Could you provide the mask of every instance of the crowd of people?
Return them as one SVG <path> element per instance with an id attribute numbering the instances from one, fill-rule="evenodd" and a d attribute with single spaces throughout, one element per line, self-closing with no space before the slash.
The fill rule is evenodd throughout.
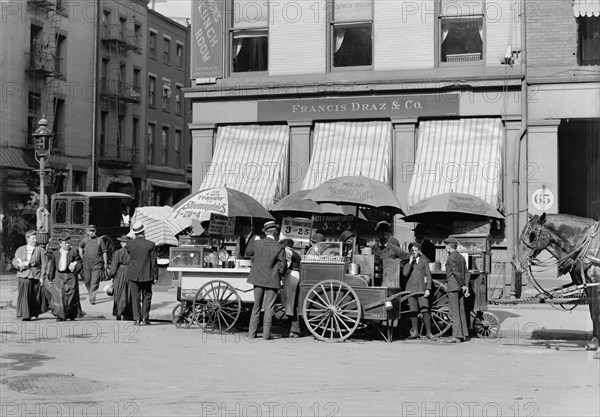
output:
<path id="1" fill-rule="evenodd" d="M 17 269 L 18 285 L 17 310 L 16 316 L 24 321 L 36 320 L 39 315 L 51 311 L 58 321 L 73 320 L 86 316 L 81 306 L 78 279 L 82 276 L 87 290 L 90 304 L 94 306 L 102 277 L 112 277 L 110 286 L 113 297 L 113 314 L 117 320 L 133 320 L 134 325 L 150 325 L 149 317 L 152 295 L 152 284 L 158 281 L 157 257 L 155 244 L 145 238 L 145 226 L 141 223 L 135 223 L 132 228 L 133 239 L 126 235 L 117 238 L 122 248 L 116 250 L 109 266 L 108 248 L 104 241 L 96 235 L 95 225 L 89 225 L 86 230 L 87 235 L 76 248 L 71 248 L 71 236 L 58 236 L 59 248 L 50 253 L 37 243 L 37 232 L 32 230 L 26 232 L 27 244 L 17 248 L 12 264 Z"/>
<path id="2" fill-rule="evenodd" d="M 257 238 L 244 247 L 245 255 L 250 257 L 253 261 L 248 282 L 254 286 L 255 301 L 250 322 L 248 337 L 256 339 L 261 311 L 264 311 L 262 338 L 267 340 L 271 338 L 271 327 L 274 304 L 278 291 L 289 322 L 289 337 L 300 337 L 300 327 L 297 319 L 300 255 L 292 249 L 294 241 L 288 237 L 277 241 L 279 226 L 271 220 L 265 224 L 262 231 L 266 237 L 262 239 Z M 415 230 L 415 241 L 408 245 L 409 253 L 402 249 L 399 241 L 392 234 L 391 225 L 384 221 L 377 223 L 378 240 L 370 248 L 370 252 L 384 261 L 390 259 L 399 259 L 403 264 L 402 273 L 406 279 L 405 289 L 413 294 L 408 299 L 411 328 L 408 339 L 419 339 L 418 316 L 422 317 L 428 340 L 437 340 L 432 331 L 430 309 L 430 298 L 433 282 L 429 264 L 435 259 L 435 246 L 425 238 L 421 231 Z M 466 341 L 468 333 L 464 299 L 470 295 L 468 289 L 469 283 L 465 258 L 457 252 L 458 242 L 453 238 L 449 238 L 444 241 L 448 255 L 446 270 L 452 337 L 443 340 L 452 343 Z M 317 232 L 312 234 L 310 241 L 312 245 L 307 251 L 308 256 L 340 255 L 338 244 L 334 243 L 328 246 L 322 233 Z M 338 239 L 349 248 L 347 254 L 353 250 L 352 239 L 357 238 L 352 231 L 344 231 Z M 248 228 L 240 239 L 253 235 L 252 231 Z M 326 252 L 333 248 L 336 252 Z"/>
<path id="3" fill-rule="evenodd" d="M 37 244 L 37 233 L 31 230 L 26 233 L 27 244 L 17 249 L 13 261 L 18 279 L 17 317 L 26 320 L 36 319 L 40 314 L 50 311 L 56 316 L 57 321 L 72 320 L 85 316 L 80 300 L 78 276 L 82 275 L 88 294 L 90 304 L 94 305 L 102 276 L 106 274 L 112 278 L 110 289 L 113 296 L 113 314 L 117 320 L 133 320 L 135 325 L 148 325 L 152 296 L 152 286 L 158 279 L 157 257 L 155 244 L 145 238 L 145 226 L 138 222 L 132 225 L 130 234 L 117 238 L 121 247 L 113 254 L 110 266 L 106 244 L 96 234 L 94 225 L 87 226 L 86 235 L 77 248 L 71 248 L 70 236 L 58 237 L 60 247 L 48 256 L 43 248 Z M 254 286 L 254 301 L 249 324 L 248 337 L 257 338 L 262 313 L 262 339 L 272 339 L 271 328 L 275 304 L 278 294 L 288 318 L 290 337 L 300 337 L 301 331 L 298 316 L 298 291 L 300 276 L 300 255 L 293 249 L 294 241 L 288 237 L 278 240 L 279 226 L 273 221 L 265 223 L 260 233 L 255 233 L 250 225 L 244 225 L 236 246 L 236 254 L 253 259 L 247 282 Z M 405 289 L 413 294 L 408 299 L 411 327 L 408 339 L 419 339 L 418 316 L 422 317 L 428 339 L 436 340 L 431 328 L 430 299 L 433 281 L 429 265 L 435 257 L 435 246 L 415 229 L 416 240 L 408 245 L 409 252 L 405 251 L 392 233 L 390 224 L 382 220 L 374 229 L 378 234 L 377 241 L 370 248 L 370 252 L 382 260 L 399 259 L 403 265 L 402 274 L 406 278 Z M 468 331 L 464 301 L 469 295 L 469 283 L 465 259 L 457 250 L 458 241 L 450 237 L 445 242 L 448 255 L 446 265 L 447 286 L 452 333 L 452 337 L 444 340 L 452 343 L 466 341 Z M 312 234 L 309 255 L 322 256 L 325 238 L 320 232 Z M 353 232 L 344 231 L 339 238 L 349 252 L 354 249 L 352 243 L 356 237 Z"/>

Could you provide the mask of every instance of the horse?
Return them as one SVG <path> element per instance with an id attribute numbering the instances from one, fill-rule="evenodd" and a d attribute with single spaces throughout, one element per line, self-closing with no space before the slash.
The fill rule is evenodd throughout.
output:
<path id="1" fill-rule="evenodd" d="M 534 259 L 541 251 L 546 250 L 556 259 L 560 275 L 570 273 L 573 284 L 577 285 L 594 283 L 600 283 L 600 223 L 592 219 L 566 214 L 545 214 L 530 216 L 527 224 L 523 229 L 520 237 L 515 268 L 520 272 L 524 272 L 524 267 L 535 263 Z M 592 338 L 586 346 L 586 350 L 597 350 L 600 337 L 600 288 L 596 285 L 585 287 L 593 329 Z"/>

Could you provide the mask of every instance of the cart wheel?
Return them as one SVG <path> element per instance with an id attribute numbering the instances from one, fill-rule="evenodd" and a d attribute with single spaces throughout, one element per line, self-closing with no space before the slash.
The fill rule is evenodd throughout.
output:
<path id="1" fill-rule="evenodd" d="M 500 327 L 500 323 L 499 319 L 495 314 L 485 311 L 481 311 L 476 314 L 473 323 L 473 327 L 476 332 L 477 336 L 483 338 L 497 338 L 499 335 Z"/>
<path id="2" fill-rule="evenodd" d="M 430 304 L 431 328 L 432 334 L 437 337 L 442 336 L 451 328 L 451 322 L 449 312 L 449 301 L 447 291 L 447 287 L 444 283 L 434 279 L 433 281 L 432 290 L 429 298 Z M 426 333 L 424 323 L 420 322 L 420 333 L 425 336 Z"/>
<path id="3" fill-rule="evenodd" d="M 303 316 L 306 326 L 318 340 L 342 342 L 352 335 L 359 325 L 361 318 L 362 309 L 360 301 L 355 291 L 346 283 L 335 280 L 326 280 L 316 284 L 308 291 L 303 304 Z"/>
<path id="4" fill-rule="evenodd" d="M 207 283 L 198 290 L 194 298 L 193 310 L 195 313 L 195 319 L 200 327 L 205 331 L 211 331 L 222 332 L 230 330 L 235 324 L 240 315 L 241 309 L 241 300 L 239 295 L 235 288 L 225 281 L 215 280 Z"/>
<path id="5" fill-rule="evenodd" d="M 192 306 L 185 302 L 181 302 L 174 307 L 172 311 L 172 321 L 174 325 L 178 328 L 184 327 L 185 328 L 189 328 L 193 323 L 195 319 L 195 315 L 193 313 Z"/>

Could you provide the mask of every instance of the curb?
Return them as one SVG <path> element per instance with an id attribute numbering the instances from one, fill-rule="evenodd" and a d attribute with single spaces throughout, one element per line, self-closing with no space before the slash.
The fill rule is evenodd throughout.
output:
<path id="1" fill-rule="evenodd" d="M 586 331 L 571 330 L 553 329 L 542 329 L 538 330 L 534 330 L 529 337 L 529 339 L 536 340 L 548 340 L 589 341 L 592 337 L 592 332 Z"/>

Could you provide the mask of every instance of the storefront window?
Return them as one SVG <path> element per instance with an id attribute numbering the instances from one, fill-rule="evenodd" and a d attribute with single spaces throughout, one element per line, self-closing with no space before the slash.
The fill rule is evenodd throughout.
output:
<path id="1" fill-rule="evenodd" d="M 231 71 L 235 73 L 242 72 L 268 71 L 268 2 L 259 2 L 247 0 L 233 0 L 233 19 L 231 35 Z"/>
<path id="2" fill-rule="evenodd" d="M 586 17 L 578 17 L 578 64 L 583 66 L 592 65 L 600 65 L 600 17 Z"/>
<path id="3" fill-rule="evenodd" d="M 331 18 L 331 68 L 358 67 L 372 66 L 373 57 L 373 38 L 372 34 L 373 18 L 373 6 L 372 1 L 365 1 L 357 2 L 353 0 L 330 0 L 328 4 Z"/>

